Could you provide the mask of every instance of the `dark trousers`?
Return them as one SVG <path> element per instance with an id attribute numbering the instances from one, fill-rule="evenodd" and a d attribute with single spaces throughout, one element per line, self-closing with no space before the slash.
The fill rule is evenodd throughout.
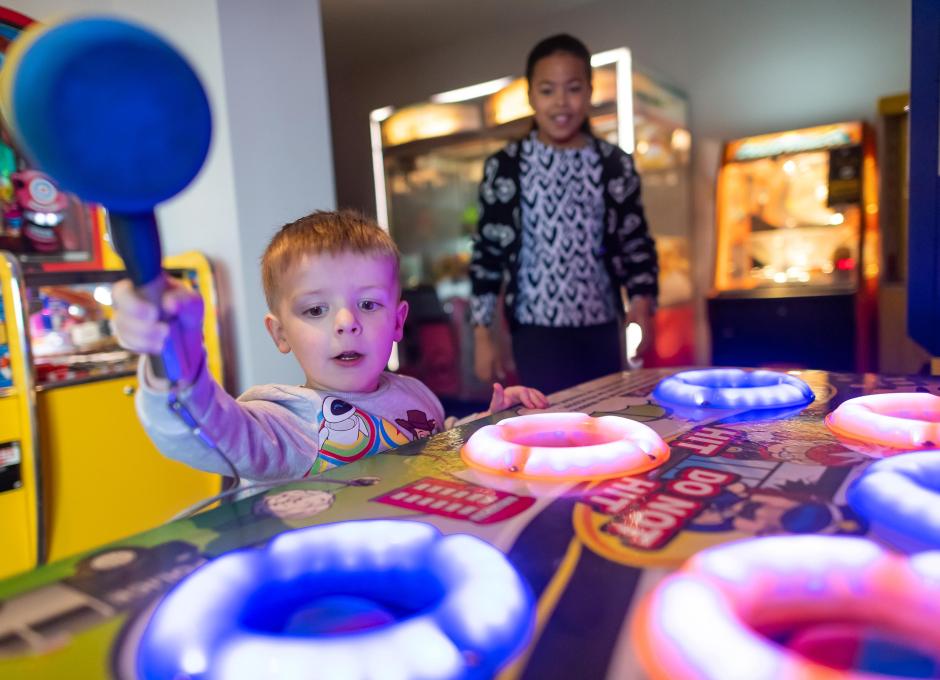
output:
<path id="1" fill-rule="evenodd" d="M 612 373 L 622 371 L 625 365 L 625 351 L 623 347 L 623 325 L 618 320 L 610 323 L 581 327 L 549 327 L 526 325 L 518 325 L 512 332 L 513 355 L 521 384 L 538 389 L 547 394 Z"/>

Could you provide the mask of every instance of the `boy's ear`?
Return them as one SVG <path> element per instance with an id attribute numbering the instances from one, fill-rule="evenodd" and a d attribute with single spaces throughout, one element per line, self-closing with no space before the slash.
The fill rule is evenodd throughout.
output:
<path id="1" fill-rule="evenodd" d="M 396 309 L 396 319 L 394 340 L 397 342 L 401 342 L 403 335 L 403 328 L 409 309 L 408 301 L 400 300 Z"/>
<path id="2" fill-rule="evenodd" d="M 281 322 L 272 313 L 267 313 L 264 320 L 266 329 L 273 340 L 278 350 L 282 353 L 286 354 L 290 352 L 291 348 L 285 336 Z"/>

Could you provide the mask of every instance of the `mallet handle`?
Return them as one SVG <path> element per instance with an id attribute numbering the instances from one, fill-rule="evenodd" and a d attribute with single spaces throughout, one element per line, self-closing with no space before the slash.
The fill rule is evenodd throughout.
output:
<path id="1" fill-rule="evenodd" d="M 110 232 L 112 243 L 124 262 L 130 278 L 139 294 L 156 306 L 163 318 L 161 299 L 168 286 L 162 267 L 162 247 L 154 212 L 124 214 L 110 213 Z M 193 375 L 181 340 L 179 323 L 172 319 L 165 319 L 169 324 L 170 333 L 160 355 L 149 355 L 155 376 L 177 383 L 182 377 Z"/>

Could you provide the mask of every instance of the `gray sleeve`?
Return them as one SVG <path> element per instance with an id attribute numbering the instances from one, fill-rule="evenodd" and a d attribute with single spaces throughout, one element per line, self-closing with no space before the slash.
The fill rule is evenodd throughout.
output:
<path id="1" fill-rule="evenodd" d="M 136 396 L 137 412 L 146 432 L 163 455 L 204 471 L 226 474 L 231 473 L 219 452 L 231 461 L 242 477 L 254 480 L 266 479 L 299 478 L 308 472 L 316 457 L 319 447 L 315 422 L 309 422 L 275 401 L 259 400 L 237 401 L 224 391 L 210 376 L 203 361 L 193 385 L 179 394 L 178 399 L 192 417 L 202 434 L 214 442 L 218 450 L 214 450 L 169 406 L 168 393 L 150 388 L 147 359 L 142 358 L 138 372 L 140 386 Z"/>

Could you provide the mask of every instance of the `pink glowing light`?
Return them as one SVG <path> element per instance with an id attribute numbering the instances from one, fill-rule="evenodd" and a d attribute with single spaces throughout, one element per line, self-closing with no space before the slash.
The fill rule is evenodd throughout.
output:
<path id="1" fill-rule="evenodd" d="M 702 551 L 687 561 L 681 570 L 665 578 L 642 602 L 632 624 L 633 642 L 647 674 L 656 680 L 717 680 L 726 678 L 831 680 L 873 678 L 872 674 L 837 670 L 816 662 L 761 635 L 757 628 L 827 622 L 837 618 L 842 624 L 867 624 L 923 643 L 927 648 L 940 649 L 940 604 L 940 553 L 920 553 L 937 557 L 932 562 L 920 556 L 908 559 L 862 538 L 811 536 L 770 537 L 741 541 Z"/>
<path id="2" fill-rule="evenodd" d="M 618 416 L 593 417 L 580 413 L 545 413 L 513 417 L 483 428 L 473 434 L 461 451 L 462 457 L 469 465 L 498 474 L 538 480 L 571 480 L 594 479 L 639 473 L 658 466 L 668 459 L 669 447 L 656 432 L 646 425 Z"/>
<path id="3" fill-rule="evenodd" d="M 880 444 L 897 450 L 909 450 L 928 449 L 940 447 L 940 397 L 926 393 L 886 393 L 869 395 L 847 400 L 826 417 L 826 424 L 836 434 L 847 438 Z"/>

